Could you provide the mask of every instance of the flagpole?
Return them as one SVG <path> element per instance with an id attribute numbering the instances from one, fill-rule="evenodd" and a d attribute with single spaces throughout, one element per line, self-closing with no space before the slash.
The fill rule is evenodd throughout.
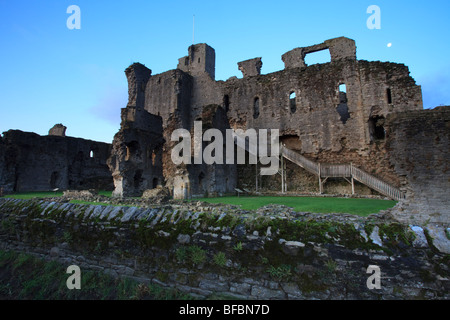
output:
<path id="1" fill-rule="evenodd" d="M 193 29 L 192 44 L 196 43 L 194 42 L 195 30 L 195 15 L 193 15 Z"/>

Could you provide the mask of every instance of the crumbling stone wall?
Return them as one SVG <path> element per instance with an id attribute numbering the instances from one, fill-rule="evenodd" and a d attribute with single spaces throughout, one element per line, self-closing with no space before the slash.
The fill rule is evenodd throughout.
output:
<path id="1" fill-rule="evenodd" d="M 450 240 L 434 238 L 435 228 L 425 227 L 403 225 L 377 214 L 366 219 L 350 215 L 323 215 L 294 212 L 284 207 L 272 206 L 250 213 L 228 207 L 212 207 L 199 204 L 144 208 L 83 205 L 7 199 L 0 199 L 0 248 L 29 252 L 70 265 L 77 265 L 83 270 L 89 269 L 117 276 L 131 277 L 139 281 L 156 283 L 163 286 L 174 287 L 195 297 L 204 298 L 217 294 L 240 299 L 331 299 L 335 300 L 360 299 L 449 299 L 449 269 L 445 253 L 450 252 Z M 381 288 L 372 290 L 367 287 L 369 265 L 379 266 L 381 273 Z"/>
<path id="2" fill-rule="evenodd" d="M 421 89 L 410 76 L 408 68 L 402 64 L 363 61 L 356 59 L 356 46 L 353 40 L 341 36 L 310 47 L 295 48 L 282 56 L 286 69 L 261 76 L 262 58 L 254 58 L 239 62 L 238 67 L 243 74 L 243 78 L 232 77 L 226 81 L 215 81 L 215 50 L 206 44 L 196 44 L 188 48 L 188 56 L 179 59 L 177 69 L 151 76 L 151 70 L 140 64 L 134 64 L 126 70 L 130 94 L 129 103 L 138 105 L 151 114 L 162 116 L 163 137 L 165 141 L 163 155 L 163 169 L 165 182 L 172 189 L 177 185 L 190 190 L 178 192 L 183 195 L 203 194 L 207 190 L 211 195 L 217 191 L 212 183 L 205 191 L 198 184 L 195 179 L 204 168 L 191 166 L 189 169 L 171 164 L 169 156 L 173 143 L 169 141 L 172 131 L 180 127 L 192 131 L 194 121 L 203 120 L 204 108 L 211 105 L 221 106 L 225 113 L 223 128 L 244 129 L 279 129 L 282 142 L 289 138 L 292 148 L 313 160 L 328 163 L 352 163 L 394 185 L 399 185 L 398 177 L 387 157 L 385 147 L 386 135 L 384 126 L 387 115 L 391 113 L 422 109 Z M 322 50 L 330 50 L 331 63 L 309 66 L 305 64 L 305 55 Z M 232 184 L 239 185 L 236 174 L 227 177 L 233 180 Z M 299 167 L 296 172 L 298 180 L 304 175 Z"/>
<path id="3" fill-rule="evenodd" d="M 282 55 L 282 59 L 285 64 L 285 68 L 301 68 L 306 67 L 305 58 L 306 54 L 314 53 L 315 52 L 325 50 L 329 50 L 331 59 L 333 61 L 344 59 L 351 60 L 356 60 L 356 46 L 354 41 L 350 39 L 343 37 L 327 40 L 323 43 L 314 45 L 307 47 L 296 48 Z"/>
<path id="4" fill-rule="evenodd" d="M 305 68 L 291 68 L 267 75 L 262 75 L 241 79 L 232 79 L 224 83 L 224 92 L 229 102 L 229 110 L 228 115 L 231 127 L 260 129 L 265 128 L 280 129 L 281 140 L 290 139 L 290 146 L 310 159 L 324 163 L 352 163 L 394 185 L 398 184 L 398 178 L 385 154 L 385 136 L 376 138 L 371 132 L 371 119 L 376 117 L 385 118 L 389 113 L 422 109 L 420 89 L 409 76 L 409 70 L 401 67 L 393 68 L 390 63 L 374 63 L 352 60 L 338 60 L 327 64 L 315 65 Z M 346 84 L 345 105 L 349 117 L 343 122 L 337 109 L 342 103 L 342 94 L 339 90 L 340 84 Z M 395 105 L 389 104 L 386 95 L 386 86 L 392 86 L 391 99 L 395 95 Z M 290 93 L 294 92 L 296 108 L 291 109 Z M 408 83 L 403 90 L 399 90 L 400 85 L 396 82 Z M 255 102 L 258 101 L 259 113 L 255 114 Z M 370 68 L 370 79 L 366 74 L 368 64 Z M 389 83 L 385 82 L 387 78 L 391 79 Z M 413 94 L 416 100 L 412 99 Z M 392 83 L 397 83 L 395 87 Z"/>
<path id="5" fill-rule="evenodd" d="M 236 180 L 235 167 L 226 165 L 209 166 L 204 164 L 200 165 L 175 165 L 171 158 L 171 150 L 178 141 L 171 141 L 172 132 L 177 129 L 185 129 L 192 133 L 191 137 L 193 138 L 193 121 L 203 121 L 204 125 L 203 132 L 209 127 L 216 128 L 224 132 L 229 127 L 225 114 L 220 106 L 208 106 L 202 104 L 199 108 L 193 101 L 202 100 L 202 102 L 209 101 L 208 92 L 219 94 L 214 88 L 214 70 L 215 56 L 212 48 L 203 44 L 191 48 L 188 65 L 181 64 L 185 70 L 189 71 L 192 75 L 177 69 L 152 76 L 150 70 L 141 65 L 134 64 L 126 70 L 127 78 L 129 82 L 129 88 L 136 88 L 135 79 L 144 79 L 132 73 L 148 75 L 148 81 L 140 85 L 141 88 L 145 87 L 145 95 L 140 101 L 139 106 L 143 107 L 149 114 L 161 117 L 162 121 L 161 136 L 164 142 L 162 146 L 162 156 L 159 164 L 162 168 L 162 173 L 164 178 L 162 183 L 169 188 L 175 198 L 183 198 L 197 195 L 202 197 L 206 194 L 222 194 L 233 190 Z M 156 139 L 142 139 L 142 149 L 151 145 L 145 145 Z M 129 188 L 122 188 L 114 194 L 125 194 Z M 143 190 L 133 191 L 133 195 L 141 195 Z M 134 98 L 130 98 L 128 103 L 137 103 Z M 119 156 L 116 168 L 121 165 L 121 160 Z M 115 176 L 124 176 L 116 171 Z M 156 128 L 148 124 L 146 128 Z M 145 126 L 141 126 L 141 130 L 145 130 Z M 202 90 L 207 86 L 209 90 Z M 131 89 L 132 93 L 138 89 Z M 138 121 L 138 115 L 134 121 Z M 136 135 L 140 134 L 136 130 Z"/>
<path id="6" fill-rule="evenodd" d="M 426 110 L 403 113 L 398 113 L 390 115 L 387 120 L 389 136 L 388 142 L 389 158 L 401 180 L 402 187 L 407 195 L 407 199 L 394 210 L 396 216 L 403 221 L 411 223 L 437 223 L 450 226 L 450 201 L 448 194 L 450 187 L 450 107 L 439 107 L 432 110 Z"/>
<path id="7" fill-rule="evenodd" d="M 112 173 L 115 188 L 112 196 L 141 196 L 145 190 L 155 188 L 163 183 L 162 168 L 162 151 L 163 153 L 162 122 L 161 117 L 152 115 L 141 108 L 128 106 L 129 107 L 122 109 L 121 119 L 122 117 L 121 129 L 114 137 L 112 153 L 107 163 Z"/>
<path id="8" fill-rule="evenodd" d="M 106 163 L 111 150 L 111 144 L 76 138 L 57 135 L 41 136 L 34 133 L 24 132 L 17 130 L 10 130 L 3 133 L 0 145 L 0 187 L 3 187 L 5 192 L 46 191 L 58 188 L 62 190 L 71 189 L 87 189 L 92 188 L 106 190 L 112 190 L 112 179 Z"/>
<path id="9" fill-rule="evenodd" d="M 10 164 L 14 162 L 9 159 L 14 156 L 12 152 L 8 152 L 6 143 L 4 140 L 3 136 L 0 136 L 0 188 L 3 188 L 3 192 L 7 192 L 13 190 L 14 186 L 15 178 L 15 168 Z"/>
<path id="10" fill-rule="evenodd" d="M 67 127 L 62 124 L 56 124 L 50 129 L 48 135 L 59 136 L 65 137 L 66 135 L 66 131 Z"/>

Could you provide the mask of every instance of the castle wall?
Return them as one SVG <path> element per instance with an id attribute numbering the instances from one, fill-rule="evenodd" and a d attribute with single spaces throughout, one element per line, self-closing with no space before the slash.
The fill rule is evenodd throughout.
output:
<path id="1" fill-rule="evenodd" d="M 193 77 L 180 70 L 173 70 L 151 77 L 146 86 L 146 99 L 145 110 L 150 113 L 162 117 L 162 137 L 164 141 L 161 163 L 163 175 L 164 183 L 172 192 L 172 195 L 177 198 L 182 198 L 189 197 L 190 193 L 190 185 L 186 167 L 184 164 L 176 166 L 171 159 L 171 150 L 179 141 L 171 141 L 171 136 L 173 131 L 181 128 L 190 130 L 192 126 L 190 108 Z"/>
<path id="2" fill-rule="evenodd" d="M 192 196 L 214 196 L 223 195 L 227 193 L 234 193 L 237 181 L 237 173 L 236 165 L 232 165 L 224 163 L 211 165 L 204 162 L 201 164 L 192 164 L 187 166 L 189 177 Z M 207 130 L 211 128 L 217 129 L 222 133 L 222 137 L 224 137 L 223 154 L 225 157 L 226 139 L 225 141 L 226 131 L 229 127 L 225 111 L 220 105 L 210 105 L 203 108 L 202 113 L 199 117 L 202 121 L 202 135 Z M 209 142 L 202 142 L 204 149 Z M 191 135 L 193 138 L 195 133 L 191 130 Z M 191 154 L 195 154 L 193 150 Z M 194 143 L 194 138 L 193 139 L 192 143 Z"/>
<path id="3" fill-rule="evenodd" d="M 150 114 L 142 108 L 129 106 L 121 110 L 121 130 L 115 135 L 111 155 L 107 162 L 113 176 L 115 189 L 113 193 L 114 196 L 141 196 L 145 190 L 154 188 L 163 184 L 164 180 L 163 176 L 162 159 L 163 147 L 162 126 L 162 118 L 158 116 Z"/>
<path id="4" fill-rule="evenodd" d="M 9 130 L 3 134 L 3 152 L 0 151 L 3 155 L 3 160 L 0 166 L 3 170 L 1 177 L 5 192 L 47 191 L 56 188 L 64 190 L 69 189 L 87 189 L 92 188 L 106 190 L 112 190 L 112 182 L 111 175 L 106 164 L 111 148 L 110 144 L 92 141 L 79 138 L 55 136 L 41 136 L 34 133 L 24 132 L 17 130 Z"/>
<path id="5" fill-rule="evenodd" d="M 338 141 L 344 137 L 348 138 L 348 146 L 353 149 L 361 149 L 363 139 L 357 135 L 361 133 L 359 129 L 360 107 L 358 103 L 358 83 L 350 84 L 352 77 L 356 79 L 357 73 L 355 64 L 332 63 L 312 66 L 305 69 L 289 69 L 266 75 L 230 80 L 224 84 L 224 94 L 229 96 L 230 103 L 228 116 L 233 127 L 261 129 L 265 128 L 280 129 L 280 135 L 297 135 L 301 139 L 301 153 L 318 153 L 322 151 L 338 151 L 342 148 Z M 343 79 L 348 79 L 348 87 L 356 89 L 351 94 L 348 88 L 348 106 L 351 117 L 344 125 L 340 120 L 340 116 L 336 109 L 339 102 L 339 84 Z M 291 107 L 290 93 L 295 92 L 295 108 Z M 255 111 L 255 105 L 258 99 L 259 113 Z"/>
<path id="6" fill-rule="evenodd" d="M 450 199 L 448 195 L 450 183 L 450 107 L 436 107 L 435 109 L 393 114 L 388 118 L 389 136 L 388 148 L 390 156 L 390 160 L 395 167 L 396 173 L 400 176 L 403 187 L 407 195 L 407 200 L 400 205 L 393 211 L 397 218 L 408 223 L 436 223 L 450 225 Z"/>
<path id="7" fill-rule="evenodd" d="M 171 135 L 174 130 L 182 128 L 188 130 L 193 138 L 194 121 L 202 121 L 205 126 L 217 128 L 224 131 L 228 126 L 226 115 L 222 115 L 222 111 L 214 107 L 207 110 L 206 106 L 221 105 L 223 100 L 220 84 L 214 80 L 215 60 L 214 50 L 206 45 L 201 44 L 189 48 L 189 56 L 180 59 L 179 69 L 166 72 L 151 77 L 147 83 L 146 88 L 145 109 L 152 114 L 159 115 L 163 118 L 163 136 L 165 141 L 162 161 L 163 165 L 163 173 L 166 184 L 172 191 L 175 198 L 191 197 L 196 195 L 201 196 L 208 194 L 221 194 L 233 191 L 236 181 L 235 166 L 223 165 L 212 166 L 204 164 L 175 165 L 171 158 L 171 150 L 179 141 L 171 141 Z M 192 147 L 194 143 L 192 139 L 191 143 Z"/>
<path id="8" fill-rule="evenodd" d="M 215 50 L 204 43 L 189 47 L 188 56 L 180 58 L 177 69 L 151 76 L 151 71 L 135 64 L 126 70 L 132 102 L 138 101 L 150 113 L 162 117 L 164 143 L 162 161 L 164 178 L 168 186 L 180 185 L 186 190 L 179 190 L 178 194 L 201 194 L 206 191 L 215 192 L 215 184 L 205 191 L 196 181 L 199 175 L 214 170 L 203 165 L 177 166 L 172 163 L 170 156 L 175 143 L 169 140 L 174 129 L 183 128 L 192 132 L 194 121 L 204 121 L 205 106 L 220 105 L 225 113 L 222 128 L 245 129 L 279 129 L 282 144 L 289 141 L 290 147 L 312 160 L 324 163 L 351 163 L 398 187 L 400 180 L 391 163 L 385 149 L 386 138 L 385 122 L 388 115 L 394 112 L 401 112 L 423 109 L 421 89 L 410 76 L 408 68 L 402 64 L 362 61 L 356 59 L 356 46 L 353 40 L 342 37 L 311 46 L 293 49 L 282 56 L 285 66 L 284 70 L 264 75 L 260 74 L 262 63 L 261 57 L 238 62 L 238 67 L 244 75 L 241 79 L 233 77 L 226 81 L 215 81 Z M 330 50 L 331 63 L 306 66 L 305 55 L 322 50 Z M 291 180 L 301 180 L 305 176 L 298 167 Z M 144 98 L 138 99 L 141 88 L 145 88 Z M 245 170 L 253 170 L 252 166 L 247 166 Z M 245 173 L 239 177 L 251 175 Z M 141 84 L 137 79 L 144 79 Z"/>
<path id="9" fill-rule="evenodd" d="M 230 125 L 235 128 L 270 128 L 279 129 L 282 143 L 288 138 L 290 142 L 289 148 L 296 150 L 313 160 L 325 163 L 351 163 L 395 185 L 400 183 L 385 152 L 385 138 L 374 137 L 373 129 L 370 120 L 376 117 L 384 118 L 390 113 L 421 109 L 421 90 L 409 76 L 409 68 L 397 64 L 348 60 L 338 60 L 330 63 L 310 66 L 305 68 L 290 68 L 271 74 L 227 80 L 224 84 L 224 93 L 229 101 L 228 114 Z M 343 105 L 348 116 L 344 119 L 338 109 Z M 295 108 L 290 98 L 291 92 L 295 93 Z M 344 83 L 346 88 L 346 93 L 340 92 L 340 87 Z M 259 114 L 255 114 L 255 105 L 258 99 Z M 391 102 L 387 97 L 387 88 L 390 88 Z M 290 180 L 297 180 L 292 175 Z M 298 171 L 299 176 L 304 175 Z"/>
<path id="10" fill-rule="evenodd" d="M 167 128 L 169 120 L 176 116 L 179 120 L 180 128 L 190 128 L 190 110 L 192 86 L 192 77 L 181 70 L 172 70 L 151 77 L 146 85 L 145 94 L 145 103 L 144 108 L 150 113 L 156 115 L 161 116 L 163 120 L 163 128 Z"/>
<path id="11" fill-rule="evenodd" d="M 14 187 L 15 178 L 14 180 L 15 172 L 15 167 L 12 165 L 13 163 L 9 158 L 13 156 L 12 152 L 8 152 L 6 144 L 4 140 L 3 136 L 0 136 L 0 188 L 3 188 L 4 192 L 12 191 Z"/>

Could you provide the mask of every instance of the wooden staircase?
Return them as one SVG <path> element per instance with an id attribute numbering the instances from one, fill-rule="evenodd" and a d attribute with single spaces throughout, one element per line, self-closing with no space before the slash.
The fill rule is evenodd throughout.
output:
<path id="1" fill-rule="evenodd" d="M 388 197 L 397 201 L 405 199 L 405 195 L 401 190 L 370 174 L 361 169 L 356 167 L 351 164 L 322 164 L 318 162 L 315 162 L 288 148 L 280 144 L 280 150 L 279 155 L 281 159 L 281 169 L 280 173 L 282 178 L 282 191 L 286 193 L 286 174 L 284 158 L 303 168 L 307 171 L 315 175 L 319 178 L 319 188 L 321 195 L 323 192 L 323 185 L 328 178 L 342 178 L 349 182 L 352 186 L 352 193 L 355 194 L 354 181 L 355 180 Z M 258 158 L 257 146 L 254 144 L 250 144 L 248 140 L 237 135 L 234 140 L 237 146 L 241 147 L 254 156 Z"/>
<path id="2" fill-rule="evenodd" d="M 325 183 L 328 178 L 343 178 L 352 184 L 352 191 L 354 194 L 354 180 L 355 180 L 392 199 L 397 200 L 401 200 L 405 199 L 405 194 L 397 188 L 351 164 L 323 164 L 316 162 L 310 160 L 298 153 L 284 146 L 280 146 L 280 156 L 287 159 L 297 165 L 303 168 L 314 175 L 318 176 L 319 180 L 320 193 L 322 193 L 323 187 L 323 183 Z"/>

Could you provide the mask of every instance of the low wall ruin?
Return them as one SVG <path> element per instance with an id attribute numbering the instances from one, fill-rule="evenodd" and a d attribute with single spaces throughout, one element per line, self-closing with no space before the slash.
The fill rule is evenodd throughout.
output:
<path id="1" fill-rule="evenodd" d="M 0 187 L 4 189 L 4 193 L 20 192 L 41 191 L 76 189 L 86 189 L 113 190 L 113 179 L 106 163 L 111 151 L 111 144 L 78 138 L 63 136 L 64 127 L 58 132 L 54 132 L 55 126 L 46 137 L 32 132 L 25 132 L 18 130 L 9 130 L 0 137 Z"/>
<path id="2" fill-rule="evenodd" d="M 0 198 L 0 248 L 29 252 L 50 259 L 55 259 L 63 263 L 116 276 L 126 276 L 142 282 L 150 282 L 169 287 L 174 287 L 197 298 L 205 298 L 215 294 L 241 299 L 435 299 L 450 299 L 448 254 L 450 246 L 444 230 L 429 225 L 425 227 L 402 225 L 383 213 L 363 218 L 351 215 L 297 213 L 283 206 L 269 206 L 253 212 L 245 211 L 229 206 L 216 206 L 193 203 L 182 206 L 158 206 L 146 208 L 59 203 L 42 200 L 19 200 Z M 367 285 L 370 275 L 367 271 L 370 265 L 377 265 L 381 271 L 381 289 L 369 289 Z"/>

